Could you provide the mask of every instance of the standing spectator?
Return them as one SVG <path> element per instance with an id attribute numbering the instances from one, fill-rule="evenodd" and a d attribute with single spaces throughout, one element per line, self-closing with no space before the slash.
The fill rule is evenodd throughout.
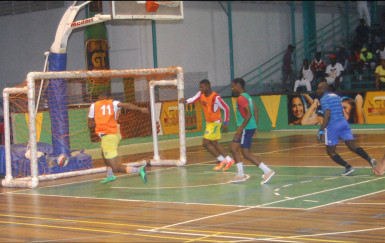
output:
<path id="1" fill-rule="evenodd" d="M 351 54 L 349 60 L 349 70 L 348 70 L 350 74 L 358 73 L 362 73 L 362 70 L 359 69 L 361 68 L 360 65 L 361 60 L 360 58 L 361 46 L 357 44 L 354 44 L 352 47 Z"/>
<path id="2" fill-rule="evenodd" d="M 295 49 L 295 46 L 291 45 L 288 45 L 287 51 L 285 53 L 283 57 L 282 72 L 283 76 L 282 81 L 282 92 L 288 92 L 288 90 L 286 84 L 287 80 L 289 80 L 289 85 L 291 85 L 292 79 L 293 70 L 292 69 L 292 57 L 291 55 Z"/>
<path id="3" fill-rule="evenodd" d="M 360 59 L 362 64 L 361 64 L 363 68 L 362 70 L 368 70 L 366 71 L 371 72 L 372 68 L 373 70 L 375 66 L 375 61 L 372 53 L 367 50 L 366 48 L 362 48 L 361 50 Z"/>
<path id="4" fill-rule="evenodd" d="M 379 48 L 379 46 L 382 41 L 381 37 L 378 35 L 376 31 L 371 31 L 370 36 L 368 43 L 368 50 L 373 53 L 374 52 Z"/>
<path id="5" fill-rule="evenodd" d="M 349 56 L 349 54 L 347 50 L 346 50 L 344 46 L 340 46 L 340 47 L 337 53 L 336 54 L 337 62 L 341 64 L 344 68 L 344 70 L 348 70 Z"/>
<path id="6" fill-rule="evenodd" d="M 384 42 L 382 42 L 379 44 L 379 48 L 376 51 L 376 55 L 377 65 L 381 65 L 380 64 L 381 59 L 385 59 L 385 47 Z"/>
<path id="7" fill-rule="evenodd" d="M 368 9 L 368 5 L 367 1 L 357 1 L 357 9 L 359 16 L 360 20 L 361 19 L 365 16 L 366 21 L 369 27 L 371 26 L 371 21 L 370 14 Z"/>
<path id="8" fill-rule="evenodd" d="M 336 56 L 337 55 L 331 54 L 330 57 L 330 62 L 332 63 L 327 66 L 325 74 L 328 85 L 335 86 L 335 89 L 338 90 L 341 82 L 343 81 L 342 78 L 343 73 L 344 75 L 344 70 L 343 66 L 339 63 L 337 63 Z"/>
<path id="9" fill-rule="evenodd" d="M 380 65 L 376 68 L 375 73 L 375 77 L 376 83 L 375 81 L 376 90 L 385 90 L 385 59 L 381 59 Z"/>
<path id="10" fill-rule="evenodd" d="M 360 45 L 363 46 L 367 44 L 368 44 L 369 36 L 370 31 L 368 26 L 366 24 L 364 19 L 360 19 L 360 24 L 356 29 L 356 33 L 355 42 Z"/>
<path id="11" fill-rule="evenodd" d="M 296 92 L 298 87 L 305 86 L 306 86 L 307 90 L 307 91 L 311 91 L 311 83 L 314 79 L 314 72 L 313 68 L 309 63 L 308 59 L 305 58 L 303 61 L 303 66 L 300 73 L 299 79 L 295 81 L 294 90 L 294 92 Z"/>
<path id="12" fill-rule="evenodd" d="M 317 52 L 315 55 L 315 59 L 313 61 L 311 65 L 313 67 L 315 74 L 315 79 L 323 78 L 325 73 L 326 67 L 326 63 L 321 58 L 321 52 Z"/>

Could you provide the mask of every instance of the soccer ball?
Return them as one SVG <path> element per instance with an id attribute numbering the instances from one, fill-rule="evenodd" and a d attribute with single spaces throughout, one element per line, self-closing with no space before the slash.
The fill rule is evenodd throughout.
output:
<path id="1" fill-rule="evenodd" d="M 68 164 L 69 160 L 69 159 L 65 154 L 61 154 L 61 156 L 60 154 L 57 160 L 57 164 L 61 167 L 65 167 Z"/>

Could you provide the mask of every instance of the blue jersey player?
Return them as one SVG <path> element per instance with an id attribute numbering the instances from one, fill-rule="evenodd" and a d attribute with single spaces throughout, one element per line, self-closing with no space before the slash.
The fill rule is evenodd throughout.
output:
<path id="1" fill-rule="evenodd" d="M 345 171 L 341 175 L 345 176 L 354 172 L 354 168 L 344 160 L 340 156 L 336 151 L 336 147 L 339 141 L 339 138 L 343 139 L 348 148 L 353 152 L 357 154 L 369 162 L 372 167 L 377 163 L 375 159 L 371 158 L 361 147 L 355 145 L 354 139 L 349 125 L 343 114 L 343 109 L 340 97 L 333 93 L 329 92 L 329 86 L 325 79 L 319 83 L 317 90 L 317 94 L 321 97 L 320 102 L 324 116 L 323 122 L 318 132 L 317 138 L 321 143 L 323 135 L 324 137 L 327 153 L 333 161 L 342 166 L 345 167 Z"/>

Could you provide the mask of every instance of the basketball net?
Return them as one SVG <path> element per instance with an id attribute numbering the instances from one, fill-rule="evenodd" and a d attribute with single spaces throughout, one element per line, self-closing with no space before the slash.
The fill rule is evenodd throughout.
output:
<path id="1" fill-rule="evenodd" d="M 170 7 L 178 7 L 180 5 L 180 1 L 153 1 L 157 4 Z"/>
<path id="2" fill-rule="evenodd" d="M 155 12 L 157 11 L 159 6 L 161 5 L 163 6 L 174 7 L 178 7 L 180 5 L 180 1 L 146 1 L 146 12 Z"/>

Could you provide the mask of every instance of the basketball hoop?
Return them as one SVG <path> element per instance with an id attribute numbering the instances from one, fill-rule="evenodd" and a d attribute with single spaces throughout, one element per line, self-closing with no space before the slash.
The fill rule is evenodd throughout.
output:
<path id="1" fill-rule="evenodd" d="M 145 8 L 146 12 L 156 12 L 159 7 L 159 4 L 154 1 L 146 1 L 146 3 Z"/>
<path id="2" fill-rule="evenodd" d="M 170 7 L 178 7 L 180 5 L 180 1 L 145 1 L 146 7 L 146 12 L 156 12 L 158 9 L 160 5 Z"/>

